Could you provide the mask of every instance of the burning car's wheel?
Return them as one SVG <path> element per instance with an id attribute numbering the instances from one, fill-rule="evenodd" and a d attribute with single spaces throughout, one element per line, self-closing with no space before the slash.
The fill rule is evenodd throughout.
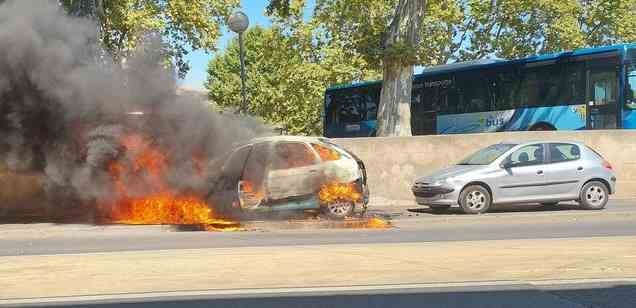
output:
<path id="1" fill-rule="evenodd" d="M 343 219 L 348 216 L 352 215 L 354 208 L 354 204 L 350 202 L 338 200 L 334 202 L 327 204 L 323 207 L 323 211 L 329 218 L 338 219 Z"/>

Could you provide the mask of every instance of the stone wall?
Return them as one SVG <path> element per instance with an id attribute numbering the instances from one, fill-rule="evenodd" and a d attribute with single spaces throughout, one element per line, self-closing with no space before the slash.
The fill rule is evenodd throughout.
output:
<path id="1" fill-rule="evenodd" d="M 410 187 L 415 178 L 456 162 L 475 151 L 490 144 L 506 141 L 520 142 L 537 140 L 572 141 L 580 141 L 590 146 L 603 155 L 612 165 L 617 173 L 618 184 L 616 198 L 636 198 L 636 130 L 610 130 L 606 131 L 582 131 L 516 132 L 461 135 L 446 135 L 403 137 L 387 137 L 336 139 L 332 140 L 352 151 L 362 159 L 367 167 L 369 185 L 373 202 L 388 203 L 414 203 Z"/>

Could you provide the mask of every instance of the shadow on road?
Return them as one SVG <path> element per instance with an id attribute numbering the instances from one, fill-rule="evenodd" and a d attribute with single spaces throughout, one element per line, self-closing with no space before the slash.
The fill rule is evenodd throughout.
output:
<path id="1" fill-rule="evenodd" d="M 579 211 L 585 211 L 577 203 L 560 203 L 557 205 L 523 204 L 524 205 L 496 205 L 487 212 L 492 213 L 537 212 L 556 212 Z M 437 215 L 467 215 L 458 207 L 452 207 L 446 210 L 441 211 L 439 210 L 433 210 L 424 206 L 420 208 L 412 208 L 408 209 L 408 212 Z"/>
<path id="2" fill-rule="evenodd" d="M 249 296 L 237 298 L 193 298 L 169 299 L 153 298 L 137 302 L 119 303 L 79 303 L 72 305 L 60 305 L 60 307 L 94 307 L 98 308 L 119 307 L 155 307 L 159 308 L 186 307 L 256 307 L 260 308 L 299 307 L 345 307 L 349 308 L 364 307 L 377 307 L 424 308 L 429 307 L 466 308 L 507 307 L 524 308 L 534 307 L 551 308 L 555 307 L 566 308 L 599 307 L 630 308 L 636 307 L 636 285 L 614 285 L 583 287 L 579 286 L 569 287 L 553 287 L 538 289 L 528 285 L 513 285 L 509 286 L 494 286 L 430 289 L 401 290 L 391 291 L 384 293 L 376 291 L 372 294 L 321 294 L 315 295 L 309 294 L 294 296 Z M 39 307 L 37 306 L 22 306 L 26 307 Z"/>

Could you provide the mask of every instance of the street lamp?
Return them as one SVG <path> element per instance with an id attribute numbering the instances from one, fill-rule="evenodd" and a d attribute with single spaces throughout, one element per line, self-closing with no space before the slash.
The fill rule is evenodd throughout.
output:
<path id="1" fill-rule="evenodd" d="M 240 65 L 241 70 L 240 74 L 241 80 L 241 87 L 242 103 L 239 112 L 242 110 L 243 112 L 247 113 L 248 109 L 245 88 L 245 74 L 244 53 L 243 32 L 248 28 L 249 24 L 249 20 L 246 14 L 240 11 L 236 11 L 232 13 L 228 19 L 228 25 L 230 29 L 234 32 L 238 34 L 239 39 Z"/>

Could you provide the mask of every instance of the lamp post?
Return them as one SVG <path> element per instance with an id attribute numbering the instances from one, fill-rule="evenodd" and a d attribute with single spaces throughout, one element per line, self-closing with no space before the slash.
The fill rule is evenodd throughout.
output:
<path id="1" fill-rule="evenodd" d="M 248 28 L 249 24 L 249 20 L 246 14 L 240 11 L 236 11 L 232 13 L 228 19 L 228 25 L 230 29 L 234 32 L 238 34 L 239 40 L 240 66 L 241 72 L 240 71 L 241 83 L 241 91 L 242 101 L 238 112 L 242 111 L 247 114 L 248 109 L 246 96 L 245 83 L 245 74 L 244 53 L 243 32 Z"/>

